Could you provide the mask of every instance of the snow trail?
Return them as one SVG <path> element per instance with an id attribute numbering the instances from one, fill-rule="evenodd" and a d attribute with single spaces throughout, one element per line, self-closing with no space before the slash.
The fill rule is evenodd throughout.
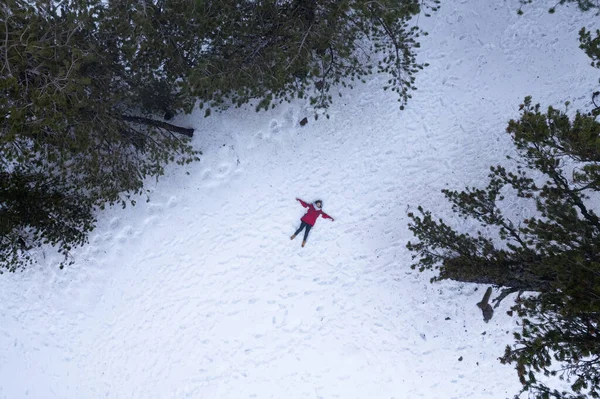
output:
<path id="1" fill-rule="evenodd" d="M 518 0 L 507 1 L 495 8 L 484 2 L 466 0 L 444 5 L 432 18 L 419 20 L 430 35 L 423 38 L 420 58 L 431 65 L 417 76 L 418 89 L 404 112 L 399 110 L 394 94 L 382 91 L 386 76 L 375 76 L 352 91 L 343 90 L 326 117 L 314 121 L 314 111 L 300 101 L 258 114 L 249 107 L 204 119 L 198 114 L 180 118 L 179 122 L 197 127 L 194 143 L 204 154 L 200 163 L 168 169 L 168 175 L 157 184 L 149 182 L 151 201 L 132 208 L 104 211 L 89 244 L 73 253 L 77 264 L 60 272 L 51 254 L 40 266 L 0 279 L 0 398 L 507 398 L 520 388 L 513 369 L 496 361 L 518 327 L 506 311 L 511 303 L 505 302 L 486 325 L 477 306 L 485 287 L 449 282 L 429 284 L 429 276 L 410 270 L 411 258 L 404 245 L 411 237 L 406 210 L 419 204 L 456 223 L 463 223 L 451 214 L 439 189 L 482 184 L 490 167 L 514 152 L 505 130 L 507 119 L 518 115 L 518 104 L 528 93 L 545 106 L 569 101 L 584 109 L 598 76 L 576 43 L 580 26 L 593 26 L 594 17 L 566 7 L 549 16 L 545 5 L 528 7 L 524 16 L 517 16 Z M 304 249 L 300 238 L 289 240 L 305 210 L 293 198 L 312 201 L 320 197 L 335 222 L 319 218 Z M 305 115 L 310 121 L 302 128 L 298 123 Z"/>

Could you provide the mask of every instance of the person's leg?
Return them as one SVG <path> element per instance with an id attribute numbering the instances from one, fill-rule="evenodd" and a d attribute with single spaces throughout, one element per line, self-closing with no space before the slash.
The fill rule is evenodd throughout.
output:
<path id="1" fill-rule="evenodd" d="M 298 229 L 290 238 L 290 239 L 294 240 L 293 239 L 308 225 L 304 222 L 303 221 Z"/>
<path id="2" fill-rule="evenodd" d="M 306 224 L 306 227 L 304 235 L 304 242 L 308 241 L 307 240 L 307 239 L 309 232 L 313 226 L 312 226 L 308 224 Z"/>
<path id="3" fill-rule="evenodd" d="M 294 236 L 298 235 L 306 226 L 307 230 L 310 226 L 306 223 L 302 221 L 300 226 L 296 232 L 295 231 Z"/>

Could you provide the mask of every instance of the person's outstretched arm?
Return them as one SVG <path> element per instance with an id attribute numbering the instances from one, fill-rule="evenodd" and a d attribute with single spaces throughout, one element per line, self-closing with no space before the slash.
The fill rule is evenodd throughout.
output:
<path id="1" fill-rule="evenodd" d="M 333 218 L 327 214 L 323 212 L 322 213 L 322 217 L 325 219 L 331 219 L 331 221 L 334 221 L 334 218 Z"/>
<path id="2" fill-rule="evenodd" d="M 309 205 L 305 202 L 298 198 L 296 198 L 297 202 L 298 200 L 304 208 L 307 208 Z"/>

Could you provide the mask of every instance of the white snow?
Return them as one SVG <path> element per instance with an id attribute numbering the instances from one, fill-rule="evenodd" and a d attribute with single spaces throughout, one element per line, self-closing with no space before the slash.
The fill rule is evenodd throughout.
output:
<path id="1" fill-rule="evenodd" d="M 375 76 L 353 90 L 343 90 L 325 117 L 314 120 L 314 112 L 302 101 L 286 104 L 266 113 L 255 113 L 251 107 L 202 118 L 202 111 L 177 121 L 197 128 L 194 144 L 205 153 L 200 163 L 171 168 L 159 182 L 149 182 L 150 203 L 102 212 L 90 244 L 74 252 L 75 265 L 60 271 L 51 252 L 38 265 L 21 273 L 0 275 L 0 398 L 372 398 L 510 398 L 520 387 L 513 366 L 502 366 L 497 359 L 518 329 L 517 319 L 506 314 L 512 300 L 506 299 L 487 325 L 476 305 L 487 287 L 451 282 L 429 284 L 430 275 L 411 271 L 406 210 L 420 204 L 462 229 L 471 226 L 453 216 L 439 189 L 483 184 L 489 168 L 515 152 L 505 129 L 508 119 L 518 117 L 518 105 L 529 93 L 544 106 L 572 102 L 575 108 L 587 109 L 599 75 L 578 47 L 577 32 L 583 26 L 598 28 L 595 15 L 561 6 L 553 16 L 546 12 L 553 3 L 526 6 L 524 16 L 517 16 L 518 0 L 495 2 L 464 0 L 443 3 L 440 11 L 418 22 L 430 35 L 423 38 L 419 58 L 431 65 L 417 76 L 417 90 L 405 111 L 399 111 L 395 94 L 382 91 L 386 76 Z M 320 197 L 335 222 L 319 218 L 304 249 L 299 238 L 289 241 L 304 210 L 293 198 L 312 201 Z M 306 115 L 310 121 L 305 127 L 297 123 Z"/>

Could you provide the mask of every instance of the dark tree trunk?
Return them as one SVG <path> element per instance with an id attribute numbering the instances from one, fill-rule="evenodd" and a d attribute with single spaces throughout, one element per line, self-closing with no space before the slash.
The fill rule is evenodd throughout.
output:
<path id="1" fill-rule="evenodd" d="M 445 260 L 441 269 L 440 278 L 464 282 L 501 286 L 517 290 L 542 292 L 548 290 L 553 277 L 549 276 L 544 277 L 539 274 L 534 274 L 528 271 L 526 267 L 520 268 L 504 264 L 500 265 L 494 264 L 476 265 L 464 258 L 458 257 Z"/>
<path id="2" fill-rule="evenodd" d="M 194 129 L 190 128 L 186 128 L 178 126 L 162 121 L 160 121 L 143 117 L 125 115 L 121 115 L 121 118 L 126 121 L 160 128 L 187 136 L 188 137 L 193 137 Z"/>
<path id="3" fill-rule="evenodd" d="M 488 287 L 481 302 L 477 303 L 477 306 L 482 310 L 484 321 L 487 322 L 493 317 L 494 312 L 492 307 L 489 303 L 492 292 L 492 287 Z"/>

